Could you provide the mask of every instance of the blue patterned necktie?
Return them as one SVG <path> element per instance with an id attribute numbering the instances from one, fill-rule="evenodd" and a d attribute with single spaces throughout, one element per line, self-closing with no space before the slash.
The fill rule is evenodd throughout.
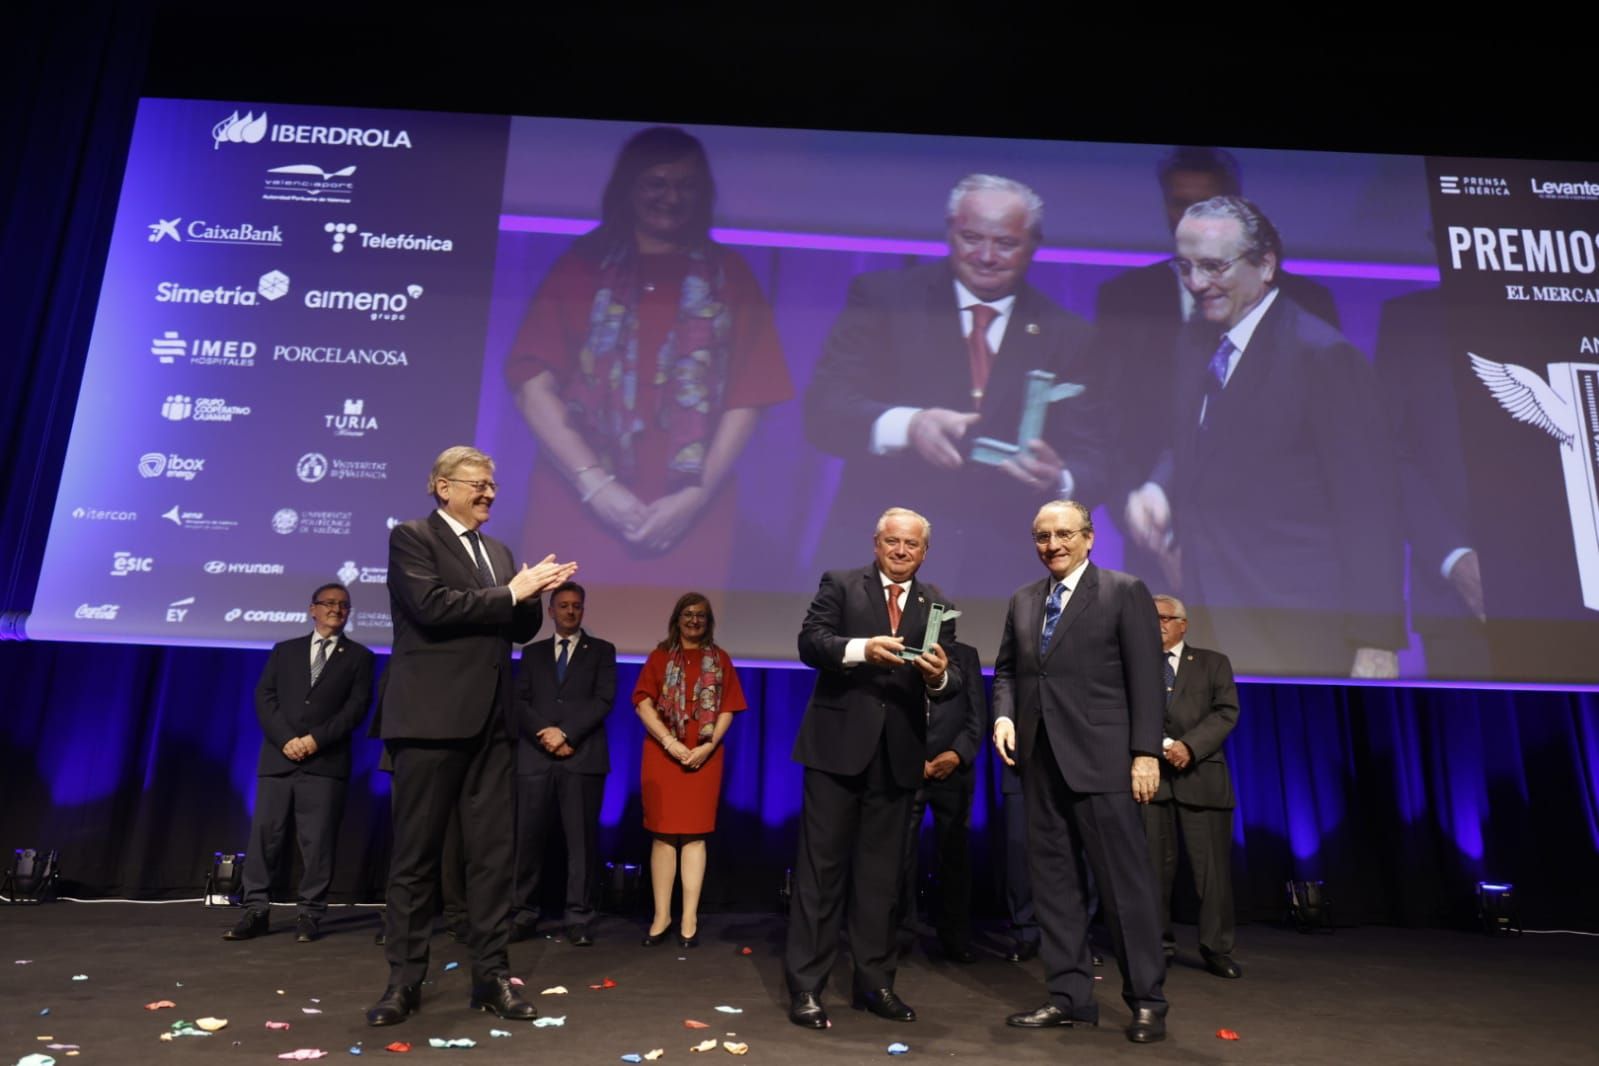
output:
<path id="1" fill-rule="evenodd" d="M 1176 675 L 1172 660 L 1174 652 L 1168 651 L 1164 653 L 1163 670 L 1166 691 L 1166 703 L 1169 707 L 1172 698 Z"/>
<path id="2" fill-rule="evenodd" d="M 1048 648 L 1051 638 L 1062 612 L 1062 599 L 1065 587 L 1063 582 L 1057 582 L 1053 586 L 1046 604 L 1044 615 L 1044 620 L 1040 646 L 1041 650 Z"/>
<path id="3" fill-rule="evenodd" d="M 479 575 L 481 584 L 485 587 L 493 587 L 494 583 L 493 575 L 482 548 L 480 534 L 475 530 L 471 530 L 466 534 L 471 545 L 477 571 Z"/>
<path id="4" fill-rule="evenodd" d="M 320 638 L 316 641 L 317 647 L 317 652 L 311 667 L 311 684 L 315 686 L 327 663 L 329 638 Z"/>
<path id="5" fill-rule="evenodd" d="M 564 682 L 564 678 L 568 664 L 568 647 L 570 642 L 570 638 L 562 638 L 559 642 L 559 651 L 556 659 L 555 666 L 558 682 Z"/>
<path id="6" fill-rule="evenodd" d="M 1209 375 L 1205 380 L 1205 402 L 1201 419 L 1201 427 L 1207 426 L 1211 423 L 1210 415 L 1214 410 L 1217 399 L 1226 386 L 1229 363 L 1233 354 L 1237 350 L 1229 336 L 1224 334 L 1208 364 Z"/>

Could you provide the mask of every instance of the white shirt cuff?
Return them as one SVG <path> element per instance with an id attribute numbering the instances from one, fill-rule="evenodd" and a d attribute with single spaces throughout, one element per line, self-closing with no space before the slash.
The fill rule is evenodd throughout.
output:
<path id="1" fill-rule="evenodd" d="M 846 642 L 842 663 L 847 666 L 865 663 L 865 654 L 868 638 L 851 638 Z"/>
<path id="2" fill-rule="evenodd" d="M 874 421 L 871 432 L 870 449 L 872 454 L 881 456 L 895 453 L 904 450 L 908 445 L 908 435 L 910 420 L 922 409 L 914 407 L 894 407 L 884 412 Z"/>

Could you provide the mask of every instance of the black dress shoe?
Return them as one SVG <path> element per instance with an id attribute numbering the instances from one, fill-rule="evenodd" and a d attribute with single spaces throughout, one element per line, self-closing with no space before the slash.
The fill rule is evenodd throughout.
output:
<path id="1" fill-rule="evenodd" d="M 1092 965 L 1096 967 L 1102 967 L 1104 964 L 1103 958 L 1101 954 L 1097 952 L 1091 952 L 1091 957 Z"/>
<path id="2" fill-rule="evenodd" d="M 1177 948 L 1175 942 L 1167 941 L 1163 943 L 1163 951 L 1165 958 L 1169 960 L 1174 958 L 1177 952 Z"/>
<path id="3" fill-rule="evenodd" d="M 793 1024 L 803 1027 L 818 1029 L 824 1029 L 829 1025 L 828 1017 L 817 996 L 809 992 L 792 993 L 788 1018 Z"/>
<path id="4" fill-rule="evenodd" d="M 320 938 L 319 924 L 316 919 L 302 915 L 296 921 L 296 943 L 310 943 Z"/>
<path id="5" fill-rule="evenodd" d="M 418 985 L 396 986 L 392 985 L 387 987 L 379 1001 L 365 1013 L 368 1026 L 377 1027 L 398 1024 L 420 1008 L 420 993 Z"/>
<path id="6" fill-rule="evenodd" d="M 945 955 L 949 960 L 957 963 L 966 964 L 976 963 L 978 956 L 968 944 L 959 944 L 952 942 L 940 942 Z"/>
<path id="7" fill-rule="evenodd" d="M 903 1022 L 912 1022 L 916 1020 L 916 1014 L 890 987 L 872 990 L 857 989 L 854 993 L 852 1005 L 855 1009 L 868 1011 L 884 1019 Z"/>
<path id="8" fill-rule="evenodd" d="M 379 929 L 374 935 L 373 941 L 375 946 L 381 947 L 386 946 L 386 933 L 383 929 Z"/>
<path id="9" fill-rule="evenodd" d="M 1007 960 L 1013 962 L 1024 962 L 1037 957 L 1039 950 L 1039 943 L 1035 941 L 1016 941 L 1006 956 Z"/>
<path id="10" fill-rule="evenodd" d="M 1208 971 L 1222 978 L 1235 979 L 1241 978 L 1242 974 L 1241 969 L 1229 954 L 1214 954 L 1206 952 L 1204 956 L 1205 965 Z"/>
<path id="11" fill-rule="evenodd" d="M 240 941 L 250 939 L 267 934 L 269 930 L 269 914 L 265 911 L 247 910 L 234 927 L 223 934 L 223 939 L 229 941 Z"/>
<path id="12" fill-rule="evenodd" d="M 666 941 L 670 934 L 670 926 L 662 930 L 658 933 L 646 933 L 641 942 L 642 946 L 649 947 L 657 946 Z"/>
<path id="13" fill-rule="evenodd" d="M 683 936 L 680 928 L 678 939 L 678 943 L 681 948 L 687 949 L 696 948 L 699 943 L 699 935 L 698 930 L 691 936 Z"/>
<path id="14" fill-rule="evenodd" d="M 511 942 L 522 942 L 536 937 L 537 919 L 517 918 L 512 921 L 510 936 Z"/>
<path id="15" fill-rule="evenodd" d="M 1134 1011 L 1132 1020 L 1126 1031 L 1128 1040 L 1137 1043 L 1151 1043 L 1163 1040 L 1166 1035 L 1164 1016 L 1152 1008 L 1140 1008 Z"/>
<path id="16" fill-rule="evenodd" d="M 446 931 L 451 940 L 458 943 L 466 943 L 469 939 L 470 931 L 467 919 L 459 918 L 447 922 Z"/>
<path id="17" fill-rule="evenodd" d="M 1052 1003 L 1047 1003 L 1032 1011 L 1013 1014 L 1007 1017 L 1006 1024 L 1011 1027 L 1033 1029 L 1055 1027 L 1092 1026 L 1097 1025 L 1097 1020 L 1090 1018 L 1075 1018 L 1065 1010 Z"/>
<path id="18" fill-rule="evenodd" d="M 593 947 L 594 941 L 587 925 L 575 925 L 567 928 L 566 933 L 569 943 L 575 947 Z"/>
<path id="19" fill-rule="evenodd" d="M 491 1012 L 506 1020 L 532 1020 L 538 1016 L 537 1009 L 523 998 L 507 976 L 492 979 L 488 984 L 474 986 L 469 1006 L 473 1009 Z"/>

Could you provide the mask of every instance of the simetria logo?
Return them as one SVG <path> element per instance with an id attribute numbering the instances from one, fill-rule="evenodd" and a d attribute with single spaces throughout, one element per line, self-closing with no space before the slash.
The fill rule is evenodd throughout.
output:
<path id="1" fill-rule="evenodd" d="M 265 111 L 258 118 L 249 112 L 241 118 L 236 110 L 231 116 L 213 127 L 214 149 L 219 148 L 222 143 L 259 143 L 266 134 L 268 126 L 268 117 Z"/>

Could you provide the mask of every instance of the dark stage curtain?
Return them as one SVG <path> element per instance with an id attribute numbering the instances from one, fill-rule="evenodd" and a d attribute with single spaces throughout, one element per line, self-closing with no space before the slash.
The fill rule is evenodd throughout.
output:
<path id="1" fill-rule="evenodd" d="M 1515 881 L 1522 918 L 1529 926 L 1599 927 L 1599 696 L 1545 692 L 1496 692 L 1259 684 L 1244 686 L 1242 719 L 1228 746 L 1239 795 L 1235 859 L 1240 909 L 1255 917 L 1278 917 L 1288 878 L 1324 878 L 1338 920 L 1420 924 L 1470 922 L 1472 882 L 1482 877 Z M 69 888 L 91 894 L 162 896 L 195 893 L 215 851 L 241 847 L 248 823 L 259 734 L 250 697 L 265 656 L 260 652 L 0 642 L 0 847 L 56 846 Z M 7 206 L 0 242 L 0 432 L 5 508 L 0 509 L 0 613 L 28 610 L 72 412 L 125 150 L 152 30 L 143 4 L 101 3 L 42 14 L 43 5 L 25 4 L 0 42 L 6 92 L 0 99 L 0 202 Z M 746 668 L 741 673 L 752 707 L 733 728 L 723 818 L 712 846 L 708 901 L 723 906 L 772 904 L 794 849 L 800 774 L 787 755 L 811 684 L 806 671 Z M 387 783 L 369 741 L 357 755 L 334 890 L 343 899 L 379 897 L 387 859 Z M 603 856 L 637 863 L 647 855 L 636 798 L 640 734 L 625 699 L 638 668 L 622 670 L 623 702 L 609 722 L 614 768 L 607 786 Z M 973 823 L 978 905 L 997 914 L 997 783 L 986 762 Z"/>

